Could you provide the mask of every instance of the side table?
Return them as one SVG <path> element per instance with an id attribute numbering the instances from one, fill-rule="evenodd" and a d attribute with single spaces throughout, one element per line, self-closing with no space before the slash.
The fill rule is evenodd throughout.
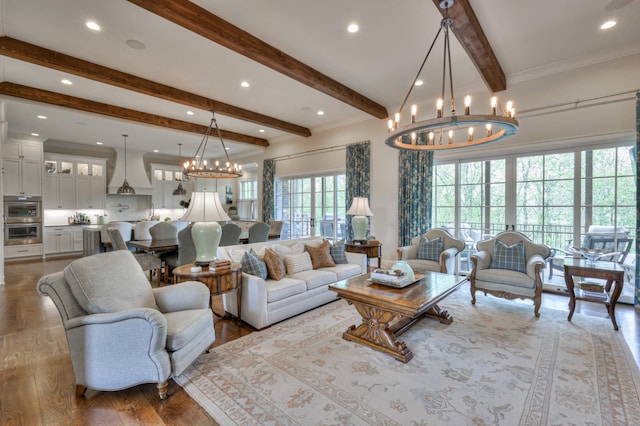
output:
<path id="1" fill-rule="evenodd" d="M 624 268 L 619 264 L 615 262 L 609 262 L 599 261 L 592 264 L 585 259 L 578 259 L 570 257 L 566 257 L 564 261 L 564 270 L 565 282 L 570 296 L 568 321 L 571 321 L 575 309 L 576 301 L 579 300 L 605 304 L 614 328 L 617 332 L 618 326 L 615 317 L 615 306 L 622 291 L 622 287 L 624 283 Z M 601 279 L 606 280 L 602 297 L 595 297 L 587 293 L 575 285 L 573 276 Z"/>
<path id="2" fill-rule="evenodd" d="M 230 268 L 211 270 L 205 265 L 200 272 L 191 272 L 191 268 L 196 266 L 192 263 L 176 267 L 173 272 L 177 282 L 194 281 L 199 281 L 205 284 L 209 289 L 211 295 L 209 305 L 213 312 L 217 315 L 213 309 L 211 301 L 211 297 L 231 291 L 236 290 L 237 302 L 238 309 L 236 319 L 241 320 L 242 276 L 242 266 L 238 263 L 231 263 Z"/>
<path id="3" fill-rule="evenodd" d="M 348 252 L 365 254 L 367 257 L 367 267 L 369 267 L 369 258 L 377 258 L 378 262 L 378 267 L 381 267 L 381 243 L 378 241 L 372 241 L 374 240 L 363 243 L 359 243 L 349 242 L 345 243 L 345 250 Z"/>

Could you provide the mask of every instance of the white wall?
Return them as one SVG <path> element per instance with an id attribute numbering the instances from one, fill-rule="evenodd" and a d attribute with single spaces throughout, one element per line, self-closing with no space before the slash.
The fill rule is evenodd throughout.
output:
<path id="1" fill-rule="evenodd" d="M 640 54 L 513 85 L 506 92 L 498 94 L 502 100 L 513 99 L 516 105 L 520 129 L 518 134 L 504 141 L 490 145 L 436 154 L 436 160 L 479 158 L 484 156 L 544 149 L 556 149 L 562 146 L 573 146 L 577 144 L 628 141 L 635 141 L 635 108 L 634 95 L 627 95 L 631 100 L 611 102 L 607 101 L 591 102 L 594 106 L 585 107 L 580 102 L 577 109 L 556 108 L 557 113 L 524 112 L 531 109 L 634 90 L 640 88 Z M 371 119 L 363 122 L 327 131 L 319 132 L 308 138 L 295 137 L 288 140 L 274 143 L 262 154 L 242 160 L 258 162 L 258 176 L 262 175 L 262 160 L 328 147 L 353 143 L 365 140 L 371 140 L 371 208 L 375 216 L 371 220 L 371 231 L 383 244 L 383 258 L 388 259 L 394 258 L 397 245 L 397 213 L 398 151 L 383 144 L 387 131 L 386 120 Z M 329 154 L 303 157 L 296 160 L 277 162 L 277 175 L 304 173 L 308 174 L 327 170 L 344 169 L 344 150 Z M 483 102 L 482 95 L 474 96 L 474 108 Z M 435 100 L 428 100 L 425 105 L 433 105 Z M 484 101 L 488 103 L 489 94 L 485 94 Z"/>

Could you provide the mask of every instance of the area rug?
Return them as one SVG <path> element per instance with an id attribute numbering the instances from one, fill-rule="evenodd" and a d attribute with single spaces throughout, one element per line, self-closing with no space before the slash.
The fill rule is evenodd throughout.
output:
<path id="1" fill-rule="evenodd" d="M 415 354 L 407 364 L 370 348 L 342 339 L 342 334 L 351 324 L 359 324 L 359 317 L 354 307 L 340 300 L 223 345 L 200 357 L 192 367 L 175 380 L 221 425 L 597 425 L 640 425 L 640 373 L 620 332 L 615 332 L 609 319 L 575 314 L 571 322 L 567 322 L 567 312 L 542 308 L 540 318 L 534 318 L 532 302 L 502 300 L 478 294 L 477 305 L 471 305 L 468 287 L 464 286 L 439 304 L 455 318 L 451 325 L 425 318 L 400 337 Z"/>

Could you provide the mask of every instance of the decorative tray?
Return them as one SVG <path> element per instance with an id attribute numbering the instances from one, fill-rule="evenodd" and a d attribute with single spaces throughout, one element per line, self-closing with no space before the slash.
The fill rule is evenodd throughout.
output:
<path id="1" fill-rule="evenodd" d="M 403 288 L 413 284 L 421 280 L 426 275 L 418 273 L 415 273 L 415 279 L 413 280 L 394 282 L 389 282 L 370 278 L 367 280 L 375 284 L 385 285 L 386 286 L 396 288 Z"/>

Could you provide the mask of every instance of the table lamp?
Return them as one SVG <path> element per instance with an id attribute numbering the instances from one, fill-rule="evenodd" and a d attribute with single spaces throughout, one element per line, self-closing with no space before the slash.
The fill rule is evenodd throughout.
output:
<path id="1" fill-rule="evenodd" d="M 354 235 L 354 241 L 365 241 L 368 225 L 368 217 L 374 216 L 369 207 L 368 198 L 362 197 L 354 197 L 351 205 L 346 214 L 355 216 L 351 219 L 351 224 Z"/>
<path id="2" fill-rule="evenodd" d="M 226 221 L 231 220 L 224 210 L 218 192 L 199 191 L 193 192 L 188 209 L 182 220 L 193 222 L 192 231 L 192 235 L 196 252 L 196 257 L 195 264 L 201 266 L 216 260 L 218 246 L 221 238 L 222 230 L 218 221 Z"/>

